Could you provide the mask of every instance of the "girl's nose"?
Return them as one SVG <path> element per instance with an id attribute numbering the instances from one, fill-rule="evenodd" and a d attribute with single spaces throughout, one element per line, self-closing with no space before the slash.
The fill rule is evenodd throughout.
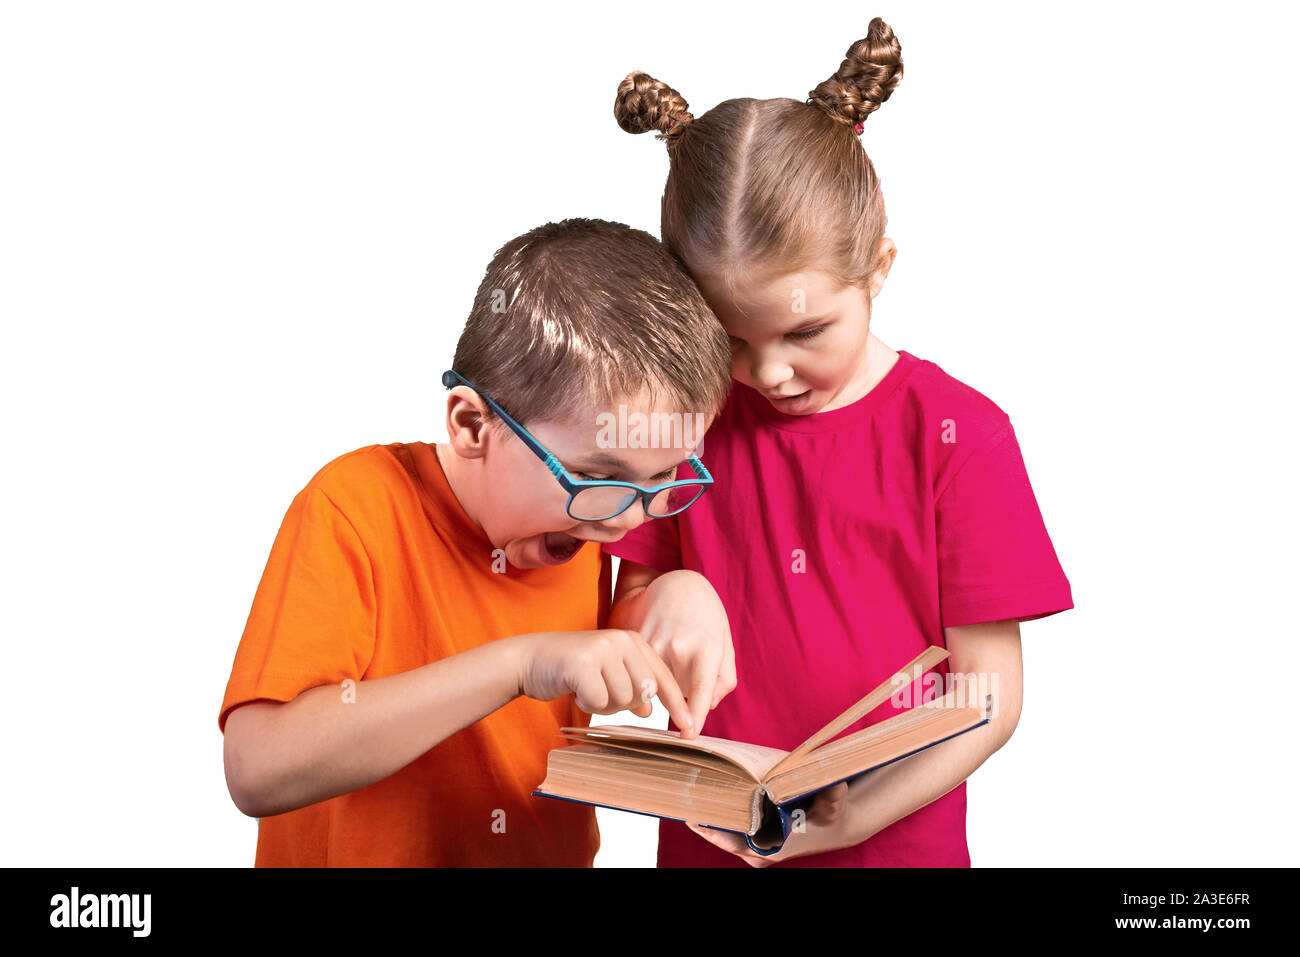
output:
<path id="1" fill-rule="evenodd" d="M 771 390 L 777 388 L 793 376 L 793 369 L 786 363 L 774 357 L 770 358 L 760 355 L 750 364 L 750 373 L 754 386 L 761 390 Z"/>

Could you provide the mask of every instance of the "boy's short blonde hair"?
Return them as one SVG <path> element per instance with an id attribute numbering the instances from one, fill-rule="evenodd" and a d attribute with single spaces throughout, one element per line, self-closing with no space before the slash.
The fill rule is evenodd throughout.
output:
<path id="1" fill-rule="evenodd" d="M 665 403 L 682 412 L 716 415 L 725 403 L 730 386 L 730 339 L 684 268 L 672 253 L 649 233 L 619 223 L 590 219 L 568 219 L 540 226 L 506 243 L 490 262 L 456 349 L 453 369 L 495 400 L 519 422 L 567 419 L 577 414 L 585 399 L 599 411 L 648 393 L 653 403 Z"/>

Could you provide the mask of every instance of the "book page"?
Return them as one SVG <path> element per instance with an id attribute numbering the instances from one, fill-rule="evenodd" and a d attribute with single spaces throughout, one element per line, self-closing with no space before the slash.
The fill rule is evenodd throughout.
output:
<path id="1" fill-rule="evenodd" d="M 880 684 L 867 695 L 805 741 L 768 773 L 774 775 L 798 764 L 802 759 L 891 697 L 897 687 L 904 687 L 947 658 L 950 654 L 946 649 L 931 645 L 893 676 Z"/>
<path id="2" fill-rule="evenodd" d="M 727 774 L 661 757 L 609 749 L 609 745 L 592 743 L 558 748 L 549 753 L 547 776 L 535 793 L 539 795 L 562 798 L 729 829 L 752 834 L 758 825 L 755 815 L 758 786 L 729 764 Z"/>
<path id="3" fill-rule="evenodd" d="M 988 719 L 980 709 L 972 707 L 919 707 L 844 738 L 809 755 L 795 765 L 770 776 L 767 783 L 774 800 L 779 803 L 811 792 L 923 749 L 955 735 L 986 724 Z"/>
<path id="4" fill-rule="evenodd" d="M 787 752 L 768 747 L 706 736 L 683 739 L 678 732 L 621 725 L 601 725 L 588 728 L 563 728 L 562 731 L 582 735 L 584 739 L 598 741 L 602 736 L 612 739 L 692 749 L 724 758 L 743 770 L 756 781 L 761 781 L 771 768 L 787 756 Z"/>
<path id="5" fill-rule="evenodd" d="M 665 743 L 636 743 L 623 739 L 617 739 L 610 736 L 598 737 L 561 732 L 560 737 L 589 746 L 651 755 L 661 760 L 667 759 L 694 766 L 713 769 L 733 775 L 739 780 L 748 779 L 758 783 L 745 769 L 738 767 L 735 761 L 705 751 L 672 746 Z"/>

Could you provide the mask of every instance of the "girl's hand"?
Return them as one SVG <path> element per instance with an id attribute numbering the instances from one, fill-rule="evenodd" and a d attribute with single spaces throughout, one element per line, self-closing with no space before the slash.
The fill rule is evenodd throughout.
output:
<path id="1" fill-rule="evenodd" d="M 681 569 L 659 575 L 645 588 L 645 614 L 639 630 L 650 646 L 668 666 L 686 697 L 696 734 L 702 733 L 707 714 L 737 686 L 735 657 L 728 617 L 717 593 L 705 578 L 697 572 Z M 685 735 L 688 729 L 673 718 Z"/>
<path id="2" fill-rule="evenodd" d="M 736 855 L 753 867 L 764 867 L 792 858 L 834 850 L 857 843 L 856 839 L 843 830 L 847 819 L 843 806 L 848 794 L 848 782 L 841 782 L 817 793 L 806 815 L 804 828 L 793 830 L 780 850 L 776 854 L 765 856 L 754 853 L 743 836 L 730 832 L 687 824 L 692 831 L 717 846 Z"/>

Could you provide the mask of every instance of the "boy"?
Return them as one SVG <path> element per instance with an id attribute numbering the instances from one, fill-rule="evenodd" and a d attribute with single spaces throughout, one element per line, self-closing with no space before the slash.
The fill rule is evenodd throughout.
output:
<path id="1" fill-rule="evenodd" d="M 502 247 L 489 265 L 448 374 L 447 443 L 372 445 L 343 455 L 322 468 L 294 499 L 277 536 L 240 643 L 220 714 L 228 788 L 240 811 L 259 818 L 257 866 L 591 866 L 599 840 L 592 806 L 532 797 L 560 728 L 625 708 L 647 717 L 656 691 L 683 733 L 697 734 L 710 707 L 736 685 L 731 647 L 674 625 L 671 636 L 606 629 L 611 570 L 599 547 L 652 517 L 686 507 L 712 482 L 691 453 L 701 437 L 690 429 L 663 430 L 664 441 L 610 443 L 609 416 L 681 414 L 687 423 L 712 421 L 730 389 L 728 338 L 675 258 L 646 232 L 594 219 L 542 225 Z M 638 487 L 573 485 L 595 481 L 630 482 Z M 675 479 L 674 488 L 640 494 Z"/>

